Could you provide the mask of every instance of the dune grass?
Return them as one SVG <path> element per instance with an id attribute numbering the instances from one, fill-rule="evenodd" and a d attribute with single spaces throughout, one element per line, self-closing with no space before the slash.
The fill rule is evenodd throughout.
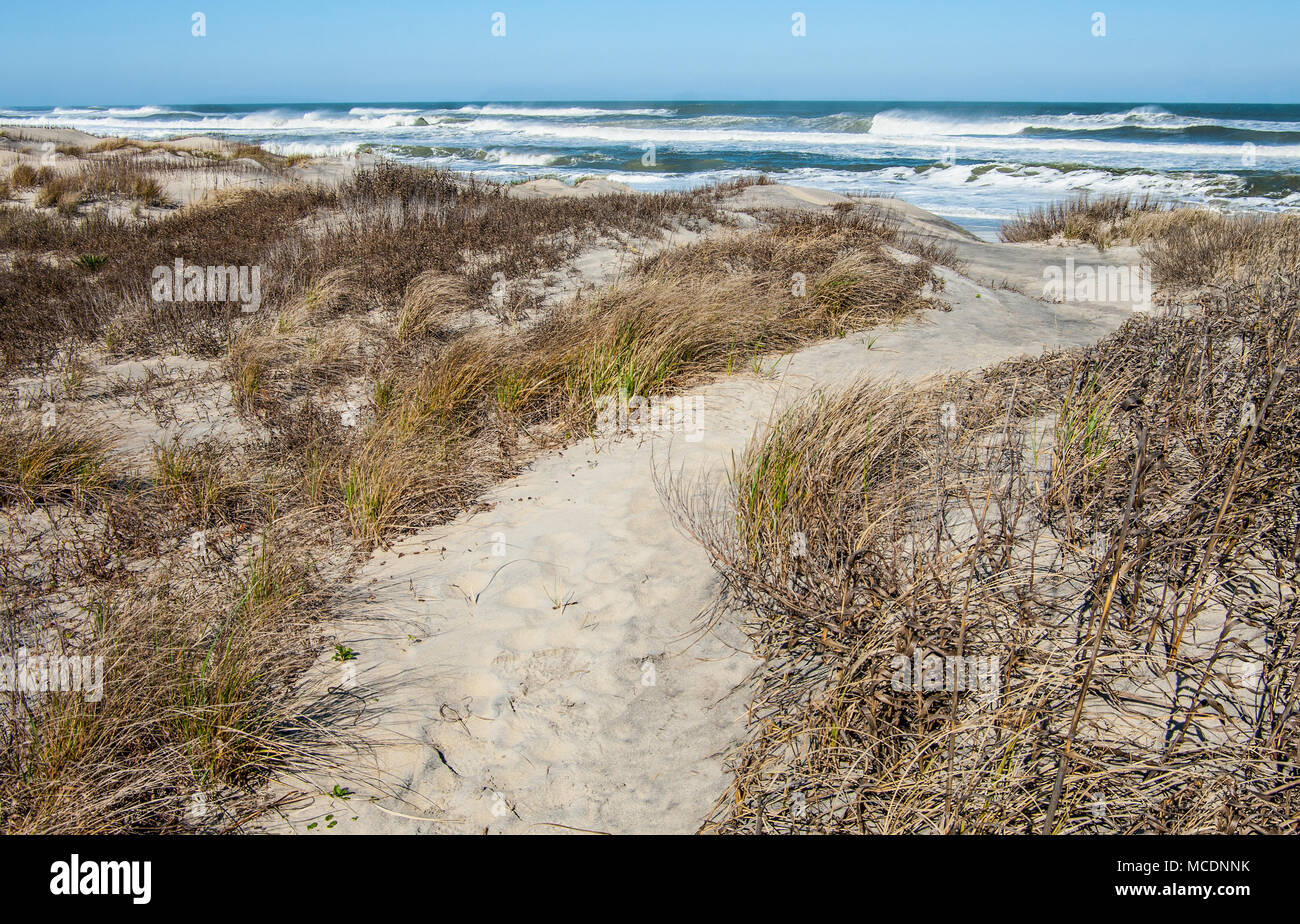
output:
<path id="1" fill-rule="evenodd" d="M 733 759 L 734 780 L 707 827 L 725 832 L 998 833 L 1296 833 L 1297 768 L 1300 610 L 1293 594 L 1300 558 L 1297 436 L 1299 272 L 1278 272 L 1279 218 L 1225 223 L 1214 217 L 1232 264 L 1208 284 L 1164 290 L 1185 309 L 1136 319 L 1093 348 L 1022 360 L 922 388 L 887 388 L 868 382 L 798 402 L 751 445 L 718 495 L 677 484 L 671 495 L 684 523 L 708 549 L 725 583 L 722 604 L 744 617 L 761 656 L 750 741 Z M 1179 262 L 1188 243 L 1176 232 L 1150 240 L 1158 258 Z M 988 685 L 962 684 L 973 662 Z"/>
<path id="2" fill-rule="evenodd" d="M 37 173 L 36 169 L 27 164 L 18 164 L 11 171 L 9 177 L 9 184 L 15 189 L 24 189 L 36 185 L 37 179 Z"/>
<path id="3" fill-rule="evenodd" d="M 1059 235 L 1066 239 L 1096 244 L 1103 249 L 1122 233 L 1126 223 L 1135 217 L 1164 209 L 1157 199 L 1150 196 L 1105 195 L 1097 197 L 1084 195 L 1075 199 L 1051 204 L 1029 212 L 1018 214 L 1015 220 L 1005 223 L 1000 230 L 1001 240 L 1008 242 L 1043 241 Z"/>
<path id="4" fill-rule="evenodd" d="M 107 438 L 81 427 L 24 424 L 14 428 L 6 428 L 0 436 L 0 500 L 33 503 L 49 503 L 58 500 L 76 504 L 93 503 L 109 490 L 112 470 L 106 456 L 111 443 Z"/>
<path id="5" fill-rule="evenodd" d="M 1032 211 L 1003 226 L 1000 237 L 1007 242 L 1044 241 L 1059 235 L 1068 239 L 1092 243 L 1103 248 L 1121 241 L 1142 246 L 1144 260 L 1151 266 L 1154 280 L 1169 287 L 1190 288 L 1207 285 L 1250 269 L 1266 280 L 1293 272 L 1300 263 L 1300 220 L 1288 213 L 1266 214 L 1233 214 L 1193 208 L 1174 208 L 1150 197 L 1117 196 L 1093 198 L 1085 196 Z"/>
<path id="6" fill-rule="evenodd" d="M 264 497 L 226 471 L 216 447 L 159 448 L 153 472 L 132 472 L 111 456 L 111 442 L 83 425 L 61 420 L 53 427 L 7 426 L 0 444 L 0 517 L 7 523 L 0 549 L 0 650 L 15 660 L 24 652 L 98 660 L 102 687 L 48 691 L 8 687 L 0 695 L 0 829 L 8 833 L 106 833 L 128 831 L 210 830 L 230 823 L 230 812 L 257 802 L 248 793 L 271 773 L 321 760 L 320 744 L 329 736 L 313 724 L 311 698 L 294 692 L 289 683 L 313 660 L 313 623 L 321 610 L 321 584 Z"/>
<path id="7" fill-rule="evenodd" d="M 450 175 L 388 165 L 362 172 L 338 189 L 299 185 L 221 195 L 200 205 L 155 218 L 111 218 L 96 211 L 74 222 L 44 210 L 0 209 L 0 237 L 17 262 L 0 268 L 0 321 L 7 329 L 2 356 L 9 365 L 44 361 L 66 337 L 95 342 L 109 323 L 117 323 L 119 346 L 147 355 L 167 346 L 192 351 L 201 343 L 227 343 L 242 319 L 239 308 L 226 303 L 150 304 L 151 271 L 182 253 L 191 265 L 262 266 L 265 308 L 277 312 L 308 295 L 307 288 L 334 272 L 350 271 L 353 306 L 398 302 L 414 279 L 425 271 L 458 276 L 471 303 L 487 307 L 497 273 L 516 281 L 554 268 L 597 236 L 654 234 L 672 222 L 699 223 L 716 217 L 716 194 L 600 197 L 549 202 L 512 199 L 501 188 L 457 180 Z M 75 187 L 83 196 L 126 195 L 141 203 L 156 202 L 158 190 L 132 161 L 99 163 L 85 168 L 86 187 L 50 171 L 34 183 Z M 107 257 L 107 265 L 94 280 L 67 276 L 40 255 L 73 258 L 90 251 Z M 122 303 L 137 305 L 138 311 L 122 310 Z M 470 266 L 465 256 L 479 255 Z"/>
<path id="8" fill-rule="evenodd" d="M 0 440 L 0 513 L 15 527 L 0 534 L 0 629 L 5 650 L 41 645 L 103 653 L 112 682 L 103 700 L 12 695 L 0 703 L 0 831 L 237 830 L 268 776 L 326 760 L 329 708 L 297 687 L 324 644 L 320 623 L 353 559 L 404 530 L 453 517 L 538 451 L 590 435 L 602 398 L 673 393 L 739 369 L 751 358 L 939 307 L 938 251 L 905 265 L 890 249 L 918 250 L 874 209 L 767 219 L 759 231 L 724 233 L 644 259 L 615 284 L 571 300 L 544 300 L 533 285 L 589 245 L 727 224 L 720 190 L 534 201 L 449 174 L 383 165 L 337 186 L 239 190 L 160 217 L 125 220 L 61 209 L 0 208 L 0 320 L 5 374 L 46 372 L 87 344 L 128 358 L 174 351 L 219 362 L 239 416 L 256 438 L 243 445 L 165 444 L 142 470 L 122 471 L 104 438 L 83 429 L 37 427 L 18 412 Z M 1129 201 L 1064 205 L 1013 227 L 1012 238 L 1140 242 L 1165 293 L 1195 301 L 1194 312 L 1135 320 L 1097 349 L 1015 363 L 922 391 L 864 385 L 795 406 L 739 459 L 724 505 L 688 514 L 769 661 L 753 714 L 763 716 L 712 823 L 720 829 L 934 832 L 1295 830 L 1297 608 L 1281 589 L 1296 583 L 1295 226 L 1290 218 L 1240 220 Z M 229 303 L 156 303 L 149 296 L 150 271 L 182 253 L 189 264 L 263 267 L 263 308 L 251 317 Z M 891 686 L 891 658 L 918 650 L 999 658 L 997 702 Z M 58 193 L 154 200 L 156 175 L 124 158 L 63 175 L 47 169 L 9 178 L 15 189 L 72 184 Z M 1114 741 L 1098 730 L 1110 696 L 1172 673 L 1186 680 L 1160 708 L 1161 737 Z M 1248 703 L 1240 680 L 1244 663 L 1261 677 Z M 1203 643 L 1229 622 L 1256 632 Z M 220 809 L 195 819 L 195 800 Z"/>
<path id="9" fill-rule="evenodd" d="M 63 649 L 70 654 L 90 652 L 103 659 L 103 697 L 91 702 L 81 693 L 4 693 L 0 709 L 0 784 L 5 795 L 0 824 L 7 833 L 107 833 L 137 831 L 218 830 L 230 824 L 230 815 L 217 808 L 266 776 L 319 759 L 321 735 L 300 698 L 285 684 L 313 658 L 310 583 L 293 557 L 268 545 L 244 565 L 234 565 L 204 594 L 123 594 L 91 603 L 90 624 L 83 636 L 64 635 Z M 5 632 L 5 643 L 34 641 L 10 625 Z"/>
<path id="10" fill-rule="evenodd" d="M 62 215 L 75 216 L 82 204 L 93 199 L 123 199 L 147 206 L 160 207 L 169 204 L 161 183 L 151 172 L 126 160 L 101 161 L 73 172 L 53 173 L 43 179 L 33 202 L 38 209 L 56 207 Z"/>

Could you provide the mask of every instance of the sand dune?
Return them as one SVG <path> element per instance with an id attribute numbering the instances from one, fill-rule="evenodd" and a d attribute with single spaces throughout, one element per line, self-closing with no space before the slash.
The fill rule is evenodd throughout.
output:
<path id="1" fill-rule="evenodd" d="M 801 394 L 863 376 L 912 381 L 949 371 L 973 370 L 1009 357 L 1095 341 L 1131 316 L 1128 303 L 1051 304 L 1013 290 L 1041 292 L 1044 267 L 1065 261 L 1117 264 L 1138 260 L 1131 250 L 984 243 L 936 216 L 892 199 L 878 202 L 898 212 L 907 230 L 953 245 L 970 275 L 941 269 L 951 310 L 814 346 L 690 393 L 702 410 L 700 439 L 687 432 L 622 433 L 544 456 L 521 475 L 495 488 L 471 513 L 376 552 L 355 577 L 351 618 L 336 627 L 338 640 L 359 654 L 347 665 L 321 660 L 319 679 L 350 689 L 362 700 L 371 748 L 336 777 L 310 781 L 322 793 L 339 783 L 355 791 L 347 803 L 325 796 L 299 806 L 272 828 L 298 830 L 328 812 L 346 817 L 332 832 L 690 832 L 697 829 L 725 788 L 724 758 L 745 733 L 748 678 L 756 665 L 742 633 L 726 620 L 709 627 L 700 619 L 717 590 L 706 554 L 678 530 L 655 486 L 656 475 L 717 480 L 777 408 Z M 737 207 L 829 209 L 842 197 L 812 189 L 748 187 Z"/>

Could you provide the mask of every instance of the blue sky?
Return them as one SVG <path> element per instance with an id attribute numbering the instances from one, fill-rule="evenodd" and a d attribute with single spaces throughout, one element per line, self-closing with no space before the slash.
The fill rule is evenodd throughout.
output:
<path id="1" fill-rule="evenodd" d="M 0 105 L 472 100 L 653 99 L 893 99 L 1178 102 L 1299 102 L 1300 74 L 1294 43 L 1300 32 L 1300 0 L 1152 0 L 1120 3 L 1113 0 L 922 0 L 891 2 L 616 0 L 595 3 L 494 0 L 487 2 L 191 0 L 187 3 L 34 0 L 7 4 L 0 33 Z M 194 11 L 206 14 L 207 36 L 190 35 Z M 1106 13 L 1106 37 L 1091 35 L 1093 12 Z M 506 36 L 491 36 L 493 12 L 505 12 Z M 806 37 L 791 35 L 792 13 L 806 15 Z"/>

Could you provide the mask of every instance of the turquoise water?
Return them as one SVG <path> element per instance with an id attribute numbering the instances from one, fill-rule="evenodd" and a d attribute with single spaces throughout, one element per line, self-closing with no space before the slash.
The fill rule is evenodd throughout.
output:
<path id="1" fill-rule="evenodd" d="M 0 109 L 0 121 L 63 126 L 148 139 L 193 132 L 216 132 L 286 153 L 349 153 L 364 149 L 408 162 L 446 167 L 499 180 L 600 175 L 643 189 L 680 188 L 761 171 L 774 180 L 850 192 L 896 195 L 973 227 L 989 229 L 1023 209 L 1080 193 L 1150 193 L 1172 201 L 1229 208 L 1282 210 L 1300 208 L 1300 105 L 1212 105 L 877 102 L 579 102 L 541 103 L 365 103 L 23 108 Z"/>

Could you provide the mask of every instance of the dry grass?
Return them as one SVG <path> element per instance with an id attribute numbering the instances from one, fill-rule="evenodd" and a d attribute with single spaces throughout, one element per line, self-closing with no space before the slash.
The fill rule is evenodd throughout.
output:
<path id="1" fill-rule="evenodd" d="M 591 431 L 600 399 L 620 394 L 670 394 L 732 369 L 755 353 L 791 348 L 937 305 L 923 290 L 940 286 L 929 264 L 902 265 L 883 254 L 887 233 L 872 217 L 794 221 L 771 231 L 684 248 L 645 262 L 627 281 L 586 301 L 555 306 L 522 329 L 452 333 L 435 323 L 467 308 L 464 288 L 440 275 L 422 275 L 407 289 L 394 334 L 372 335 L 368 367 L 376 370 L 372 422 L 343 441 L 308 440 L 302 476 L 314 484 L 335 485 L 321 496 L 340 505 L 358 537 L 375 541 L 395 528 L 452 516 L 487 484 L 513 470 L 527 451 L 579 437 Z M 237 342 L 231 361 L 237 396 L 281 430 L 302 426 L 291 410 L 296 396 L 324 381 L 321 365 L 299 359 L 307 341 L 302 326 L 277 322 Z M 806 294 L 793 295 L 788 268 L 802 266 L 808 278 Z M 349 376 L 368 365 L 354 353 Z"/>
<path id="2" fill-rule="evenodd" d="M 112 477 L 106 454 L 111 444 L 108 439 L 82 426 L 45 426 L 28 423 L 6 428 L 0 434 L 0 502 L 20 501 L 28 504 L 60 502 L 78 504 L 93 503 L 107 492 Z"/>
<path id="3" fill-rule="evenodd" d="M 727 589 L 723 605 L 744 615 L 765 662 L 757 675 L 751 740 L 732 759 L 736 779 L 708 826 L 726 832 L 1003 833 L 1296 833 L 1300 744 L 1300 613 L 1295 595 L 1300 533 L 1297 315 L 1300 311 L 1300 273 L 1268 275 L 1277 248 L 1255 244 L 1266 220 L 1226 244 L 1234 254 L 1263 255 L 1264 265 L 1241 263 L 1193 293 L 1194 309 L 1135 320 L 1095 348 L 1005 364 L 984 374 L 923 389 L 887 390 L 868 384 L 796 404 L 745 452 L 728 487 L 715 494 L 673 486 L 681 518 L 712 554 Z M 973 689 L 953 658 L 985 658 L 987 689 Z M 1174 235 L 1157 243 L 1177 251 L 1186 245 Z M 922 672 L 904 676 L 919 654 Z"/>
<path id="4" fill-rule="evenodd" d="M 170 204 L 164 193 L 162 184 L 150 170 L 126 160 L 117 159 L 108 161 L 102 161 L 83 169 L 77 178 L 80 189 L 87 195 L 131 200 L 145 206 L 158 207 Z"/>
<path id="5" fill-rule="evenodd" d="M 453 275 L 430 271 L 417 276 L 408 286 L 403 299 L 402 307 L 397 326 L 397 337 L 404 341 L 416 340 L 426 336 L 451 319 L 469 309 L 471 305 L 463 280 Z"/>
<path id="6" fill-rule="evenodd" d="M 1130 231 L 1135 240 L 1142 241 L 1156 281 L 1167 285 L 1191 288 L 1205 286 L 1226 278 L 1268 285 L 1278 277 L 1295 273 L 1300 266 L 1300 217 L 1286 213 L 1266 216 L 1223 214 L 1191 210 L 1177 211 L 1140 217 L 1131 222 Z"/>
<path id="7" fill-rule="evenodd" d="M 187 522 L 203 527 L 245 522 L 254 519 L 248 505 L 257 502 L 252 486 L 230 473 L 224 447 L 201 443 L 159 444 L 155 449 L 154 489 L 171 505 L 174 512 Z"/>
<path id="8" fill-rule="evenodd" d="M 9 180 L 10 185 L 16 189 L 22 189 L 31 187 L 37 184 L 37 172 L 34 168 L 27 164 L 18 164 L 11 170 Z"/>
<path id="9" fill-rule="evenodd" d="M 602 197 L 551 202 L 510 199 L 501 188 L 461 181 L 448 174 L 386 165 L 362 172 L 339 189 L 299 186 L 243 191 L 158 217 L 111 218 L 97 211 L 73 221 L 44 211 L 0 210 L 0 247 L 14 254 L 14 262 L 0 269 L 0 321 L 9 333 L 0 347 L 7 365 L 41 363 L 68 339 L 96 342 L 109 324 L 116 324 L 118 348 L 147 356 L 168 347 L 210 356 L 223 351 L 242 319 L 238 306 L 218 302 L 180 305 L 150 302 L 150 273 L 155 266 L 170 264 L 178 253 L 194 265 L 262 266 L 265 311 L 276 312 L 311 299 L 311 289 L 332 273 L 347 273 L 359 306 L 396 304 L 416 277 L 427 272 L 458 276 L 472 304 L 488 307 L 496 273 L 518 281 L 555 268 L 587 244 L 600 238 L 652 235 L 678 222 L 695 227 L 717 218 L 716 193 Z M 124 195 L 155 203 L 157 191 L 128 159 L 87 166 L 75 188 L 84 196 Z M 72 260 L 88 252 L 106 257 L 104 269 L 93 277 L 66 275 L 49 257 Z M 35 182 L 75 183 L 50 172 Z"/>
<path id="10" fill-rule="evenodd" d="M 140 150 L 150 147 L 146 143 L 123 137 L 111 137 L 98 142 L 89 149 L 93 153 L 117 152 L 128 148 Z"/>
<path id="11" fill-rule="evenodd" d="M 1019 214 L 1015 220 L 1005 223 L 1000 232 L 1001 240 L 1008 242 L 1043 241 L 1059 235 L 1067 239 L 1093 243 L 1104 250 L 1116 237 L 1123 235 L 1122 227 L 1130 220 L 1143 214 L 1162 211 L 1163 207 L 1153 197 L 1103 196 L 1094 198 L 1085 195 L 1073 200 L 1052 204 L 1028 213 Z"/>
<path id="12" fill-rule="evenodd" d="M 100 162 L 71 173 L 53 173 L 44 178 L 34 201 L 36 208 L 58 207 L 61 214 L 75 215 L 80 204 L 95 199 L 126 199 L 146 206 L 159 207 L 168 205 L 161 183 L 150 171 L 127 160 L 120 159 Z"/>
<path id="13" fill-rule="evenodd" d="M 291 157 L 287 157 L 270 152 L 257 145 L 241 144 L 224 156 L 233 159 L 252 159 L 265 168 L 276 170 L 301 163 L 311 158 L 301 155 L 295 155 Z"/>
<path id="14" fill-rule="evenodd" d="M 248 790 L 270 774 L 308 766 L 321 759 L 323 735 L 309 706 L 288 684 L 314 656 L 313 606 L 319 605 L 303 566 L 269 542 L 245 561 L 210 567 L 212 579 L 201 591 L 187 590 L 175 575 L 89 601 L 86 623 L 78 629 L 63 622 L 57 640 L 43 636 L 28 610 L 32 595 L 20 602 L 13 596 L 25 585 L 9 583 L 3 597 L 5 650 L 30 649 L 102 656 L 104 681 L 100 700 L 90 702 L 81 692 L 5 693 L 0 703 L 0 786 L 3 792 L 0 826 L 8 833 L 111 833 L 130 831 L 222 830 L 238 822 L 252 804 Z"/>
<path id="15" fill-rule="evenodd" d="M 358 539 L 380 541 L 394 529 L 453 516 L 487 484 L 516 468 L 527 452 L 585 434 L 595 421 L 597 401 L 612 394 L 672 392 L 733 368 L 754 352 L 788 348 L 930 307 L 940 283 L 928 263 L 904 266 L 886 256 L 882 245 L 896 241 L 895 227 L 873 212 L 782 220 L 768 233 L 730 236 L 645 261 L 622 285 L 588 300 L 536 310 L 525 327 L 482 330 L 462 323 L 466 312 L 493 304 L 479 282 L 488 268 L 528 274 L 554 267 L 574 246 L 555 239 L 557 221 L 584 237 L 583 222 L 630 232 L 707 213 L 714 193 L 688 198 L 519 202 L 444 183 L 442 176 L 392 171 L 362 176 L 335 201 L 351 205 L 329 234 L 298 251 L 297 282 L 277 313 L 265 312 L 231 341 L 227 362 L 236 401 L 280 444 L 313 501 L 337 508 Z M 349 398 L 360 425 L 342 428 L 339 388 L 367 382 L 364 406 Z M 487 232 L 472 246 L 485 257 L 468 261 L 463 258 L 467 230 Z M 438 229 L 436 252 L 422 239 L 425 221 Z M 790 278 L 797 271 L 807 276 L 807 291 L 795 296 Z M 401 200 L 371 199 L 381 190 L 402 189 Z M 458 195 L 471 198 L 473 210 L 452 206 Z M 534 237 L 519 237 L 519 226 L 531 226 Z M 423 272 L 407 262 L 418 253 Z"/>
<path id="16" fill-rule="evenodd" d="M 61 214 L 73 213 L 82 200 L 81 185 L 76 177 L 71 175 L 55 175 L 47 180 L 38 191 L 34 200 L 35 207 L 42 208 L 58 207 Z"/>
<path id="17" fill-rule="evenodd" d="M 113 459 L 109 442 L 84 426 L 37 427 L 7 419 L 0 455 L 0 652 L 102 658 L 102 684 L 97 691 L 9 689 L 0 694 L 0 829 L 8 833 L 105 833 L 226 829 L 265 805 L 257 789 L 270 775 L 320 765 L 333 736 L 322 723 L 332 705 L 295 685 L 322 643 L 316 623 L 329 606 L 301 514 L 289 521 L 277 515 L 274 486 L 231 473 L 245 468 L 229 447 L 205 444 L 159 447 L 153 467 L 140 473 Z"/>

